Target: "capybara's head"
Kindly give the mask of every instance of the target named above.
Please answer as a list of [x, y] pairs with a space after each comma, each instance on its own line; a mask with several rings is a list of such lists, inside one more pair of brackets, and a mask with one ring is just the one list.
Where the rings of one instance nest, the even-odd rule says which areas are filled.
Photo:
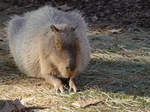
[[57, 27], [53, 25], [51, 25], [50, 28], [52, 34], [51, 46], [51, 55], [50, 53], [51, 60], [54, 65], [59, 72], [62, 77], [67, 78], [73, 77], [75, 75], [77, 67], [78, 67], [79, 50], [79, 41], [76, 34], [75, 33], [76, 28], [68, 27], [70, 26]]

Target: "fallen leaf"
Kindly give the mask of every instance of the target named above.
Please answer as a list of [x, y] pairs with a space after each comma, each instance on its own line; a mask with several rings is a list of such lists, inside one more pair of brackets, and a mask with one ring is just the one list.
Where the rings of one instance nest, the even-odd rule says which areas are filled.
[[84, 99], [79, 98], [81, 99], [77, 101], [76, 100], [73, 104], [72, 102], [72, 105], [78, 108], [82, 107], [83, 108], [84, 108], [91, 105], [95, 105], [101, 102], [101, 100], [97, 99], [88, 100]]

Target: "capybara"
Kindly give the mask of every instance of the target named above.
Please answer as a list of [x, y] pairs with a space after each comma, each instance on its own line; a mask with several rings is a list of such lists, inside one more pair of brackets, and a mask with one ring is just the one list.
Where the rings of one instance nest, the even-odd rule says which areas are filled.
[[90, 59], [90, 46], [86, 35], [87, 27], [85, 22], [81, 14], [77, 11], [64, 12], [49, 6], [45, 6], [35, 11], [28, 12], [21, 16], [15, 16], [8, 22], [7, 31], [9, 43], [10, 50], [12, 54], [17, 65], [21, 71], [29, 76], [38, 77], [44, 78], [47, 82], [53, 85], [56, 90], [64, 91], [64, 86], [59, 77], [65, 78], [69, 78], [69, 90], [77, 91], [77, 89], [73, 79], [76, 75], [83, 71], [88, 64]]

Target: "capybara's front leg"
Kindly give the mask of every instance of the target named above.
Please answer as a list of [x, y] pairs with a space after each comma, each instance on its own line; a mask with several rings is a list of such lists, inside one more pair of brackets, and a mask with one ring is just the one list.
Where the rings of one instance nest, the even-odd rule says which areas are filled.
[[77, 92], [77, 88], [74, 82], [73, 78], [70, 78], [69, 83], [69, 92], [71, 92], [72, 88], [74, 92]]
[[57, 76], [52, 73], [54, 72], [55, 74], [56, 70], [55, 71], [54, 66], [46, 60], [44, 56], [41, 56], [40, 59], [41, 72], [42, 76], [40, 77], [43, 77], [46, 81], [48, 83], [52, 85], [53, 85], [56, 90], [56, 93], [59, 89], [61, 93], [64, 92], [64, 86], [62, 82]]
[[61, 94], [62, 93], [64, 92], [64, 85], [63, 85], [61, 80], [55, 76], [53, 75], [45, 75], [45, 77], [44, 77], [47, 82], [54, 86], [54, 87], [57, 93], [60, 89]]

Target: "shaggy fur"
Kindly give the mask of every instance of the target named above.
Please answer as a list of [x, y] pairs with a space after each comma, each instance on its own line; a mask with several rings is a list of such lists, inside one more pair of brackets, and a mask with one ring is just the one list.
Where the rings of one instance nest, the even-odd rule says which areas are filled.
[[[7, 33], [8, 31], [9, 46], [12, 54], [17, 65], [21, 71], [30, 76], [39, 77], [41, 77], [41, 73], [40, 52], [40, 42], [49, 37], [52, 38], [52, 31], [50, 31], [50, 25], [54, 25], [58, 28], [62, 29], [66, 25], [70, 27], [76, 27], [75, 34], [78, 39], [79, 45], [79, 50], [80, 50], [78, 59], [77, 72], [81, 72], [84, 70], [88, 63], [90, 59], [90, 49], [89, 44], [86, 33], [87, 29], [87, 27], [84, 21], [84, 20], [79, 13], [74, 11], [67, 13], [68, 12], [63, 12], [48, 6], [45, 6], [35, 11], [29, 12], [25, 14], [22, 16], [15, 16], [9, 21], [8, 26]], [[69, 41], [73, 41], [73, 39], [68, 37], [62, 39], [64, 40], [64, 41], [69, 43]], [[45, 67], [45, 71], [47, 71], [48, 73], [49, 68]], [[47, 37], [47, 33], [49, 34]], [[49, 46], [44, 46], [47, 47]], [[49, 54], [51, 53], [50, 51]]]

